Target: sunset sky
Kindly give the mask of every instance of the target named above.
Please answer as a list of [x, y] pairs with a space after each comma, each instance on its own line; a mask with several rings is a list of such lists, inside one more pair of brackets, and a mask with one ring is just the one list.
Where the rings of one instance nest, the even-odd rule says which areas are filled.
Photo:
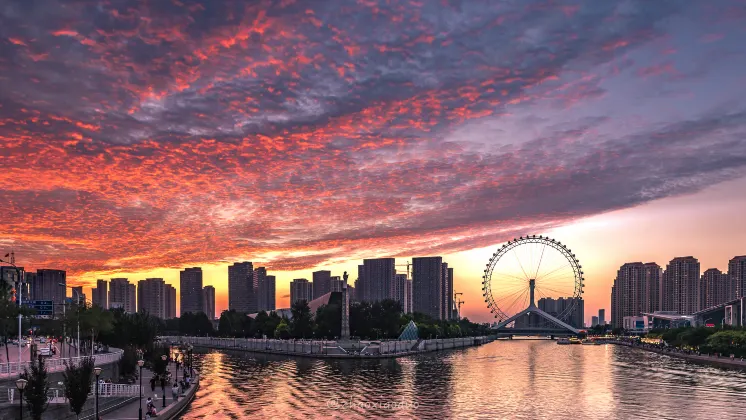
[[465, 293], [463, 316], [487, 322], [489, 313], [481, 298], [481, 273], [490, 255], [503, 241], [525, 234], [548, 234], [569, 246], [586, 269], [586, 319], [601, 307], [609, 309], [610, 287], [617, 268], [627, 260], [664, 263], [676, 256], [693, 255], [707, 268], [727, 269], [727, 259], [746, 253], [746, 3], [739, 1], [453, 1], [294, 1], [123, 0], [95, 1], [16, 0], [0, 4], [0, 252], [15, 251], [18, 264], [30, 269], [56, 268], [68, 271], [68, 284], [90, 286], [96, 278], [127, 277], [132, 281], [158, 276], [177, 287], [180, 267], [202, 266], [206, 285], [216, 285], [218, 313], [227, 306], [227, 264], [244, 259], [266, 267], [278, 277], [278, 307], [287, 306], [289, 281], [323, 267], [356, 278], [356, 265], [364, 258], [395, 256], [401, 264], [413, 256], [442, 255], [455, 269], [455, 287]]

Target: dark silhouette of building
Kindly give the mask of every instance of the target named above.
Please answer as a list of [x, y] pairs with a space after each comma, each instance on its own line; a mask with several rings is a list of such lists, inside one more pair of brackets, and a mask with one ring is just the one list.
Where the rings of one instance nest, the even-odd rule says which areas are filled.
[[307, 302], [313, 301], [313, 284], [306, 279], [294, 279], [290, 284], [290, 304], [291, 306], [297, 302], [305, 300]]
[[234, 310], [243, 313], [253, 313], [258, 312], [258, 301], [257, 297], [258, 287], [255, 283], [255, 278], [252, 262], [238, 262], [228, 267], [228, 286], [229, 310]]
[[154, 317], [162, 319], [166, 319], [166, 284], [162, 278], [149, 278], [147, 279], [138, 281], [137, 290], [138, 311], [141, 313], [146, 313]]
[[374, 302], [394, 298], [395, 262], [395, 258], [381, 258], [377, 259], [364, 259], [362, 265], [358, 266], [358, 279], [355, 286], [358, 300], [363, 301]]
[[102, 279], [98, 279], [95, 288], [92, 288], [91, 295], [91, 301], [93, 305], [96, 305], [104, 309], [108, 309], [108, 285], [106, 281]]
[[395, 274], [394, 295], [394, 300], [398, 301], [401, 305], [404, 313], [409, 313], [409, 307], [410, 303], [408, 299], [407, 292], [407, 274], [400, 274]]
[[203, 301], [203, 275], [200, 267], [186, 268], [180, 272], [180, 300], [181, 304], [180, 316], [186, 313], [195, 313], [204, 312]]
[[203, 298], [204, 300], [203, 305], [204, 311], [208, 318], [208, 319], [213, 320], [215, 317], [215, 288], [212, 286], [205, 286], [203, 289]]
[[418, 257], [412, 259], [412, 267], [413, 311], [425, 314], [435, 319], [442, 319], [443, 309], [443, 291], [444, 293], [443, 281], [445, 277], [443, 273], [443, 266], [442, 257]]
[[164, 319], [171, 319], [176, 318], [176, 301], [177, 303], [176, 295], [176, 291], [174, 287], [168, 284], [165, 285], [164, 310]]
[[109, 308], [120, 308], [128, 313], [132, 313], [136, 312], [136, 304], [134, 290], [130, 288], [131, 285], [134, 289], [134, 285], [129, 283], [128, 279], [124, 278], [112, 278], [109, 283], [108, 304]]
[[258, 296], [257, 311], [272, 311], [276, 309], [275, 298], [275, 277], [267, 274], [266, 268], [260, 267], [254, 270], [258, 291]]
[[66, 272], [63, 270], [47, 269], [39, 269], [31, 279], [30, 290], [24, 293], [23, 300], [28, 301], [29, 297], [33, 300], [37, 300], [52, 301], [54, 305], [54, 314], [61, 314], [63, 311], [63, 306], [66, 296]]
[[313, 289], [313, 300], [323, 295], [332, 291], [332, 279], [331, 272], [327, 270], [321, 270], [319, 271], [315, 271], [312, 273]]

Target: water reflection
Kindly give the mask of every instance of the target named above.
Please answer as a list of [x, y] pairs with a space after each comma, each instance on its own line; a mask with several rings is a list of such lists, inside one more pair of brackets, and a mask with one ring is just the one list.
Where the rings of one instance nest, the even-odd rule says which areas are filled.
[[235, 418], [504, 418], [679, 419], [746, 418], [746, 374], [690, 364], [680, 360], [624, 347], [609, 346], [560, 346], [544, 340], [513, 340], [492, 343], [481, 347], [433, 353], [406, 358], [356, 361], [311, 359], [235, 352], [214, 351], [196, 355], [196, 366], [203, 374], [201, 386], [184, 419]]

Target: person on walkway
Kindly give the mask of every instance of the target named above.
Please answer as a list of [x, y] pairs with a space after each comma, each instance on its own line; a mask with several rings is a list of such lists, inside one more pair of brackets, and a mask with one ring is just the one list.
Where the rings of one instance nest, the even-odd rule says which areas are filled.
[[174, 402], [178, 401], [179, 393], [180, 395], [180, 390], [178, 385], [175, 381], [172, 388], [172, 397]]
[[154, 375], [150, 380], [151, 391], [154, 392], [155, 390], [156, 376]]

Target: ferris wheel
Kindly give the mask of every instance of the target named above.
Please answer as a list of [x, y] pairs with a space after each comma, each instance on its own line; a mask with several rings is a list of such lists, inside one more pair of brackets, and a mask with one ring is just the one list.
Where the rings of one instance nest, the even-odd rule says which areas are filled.
[[[550, 313], [552, 318], [562, 321], [568, 320], [578, 306], [583, 292], [584, 282], [582, 267], [576, 257], [569, 248], [557, 241], [544, 236], [532, 235], [511, 240], [502, 246], [491, 256], [484, 272], [483, 281], [483, 294], [490, 311], [499, 322], [506, 324], [525, 313], [538, 312], [545, 314]], [[538, 311], [536, 300], [545, 299], [542, 310]]]

